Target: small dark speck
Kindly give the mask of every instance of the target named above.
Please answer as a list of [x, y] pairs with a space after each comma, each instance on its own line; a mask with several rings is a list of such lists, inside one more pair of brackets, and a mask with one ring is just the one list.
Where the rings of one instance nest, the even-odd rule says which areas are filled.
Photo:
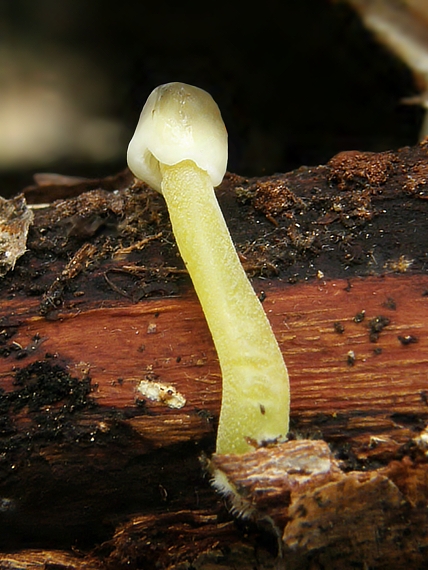
[[317, 504], [319, 507], [323, 507], [324, 506], [324, 502], [321, 494], [319, 493], [313, 495], [313, 499]]
[[264, 405], [260, 404], [260, 410], [262, 415], [265, 415], [266, 412], [265, 407]]
[[306, 518], [308, 513], [306, 507], [303, 505], [299, 505], [297, 508], [297, 513], [296, 511], [297, 517]]
[[384, 307], [391, 310], [396, 310], [396, 304], [393, 298], [389, 297], [388, 298], [383, 304], [383, 308]]
[[15, 355], [15, 359], [17, 360], [21, 360], [27, 357], [28, 357], [28, 351], [24, 349], [17, 351]]
[[124, 382], [123, 377], [122, 379], [121, 377], [117, 379], [117, 381], [119, 385], [123, 385], [123, 380]]
[[45, 354], [45, 358], [48, 359], [52, 359], [57, 358], [57, 355], [55, 353], [47, 352]]
[[355, 354], [352, 350], [348, 352], [347, 357], [347, 362], [348, 366], [353, 366], [355, 363]]
[[361, 323], [365, 318], [365, 310], [362, 310], [354, 316], [354, 319], [353, 319], [355, 323]]
[[422, 296], [427, 297], [428, 295], [428, 289], [426, 290], [424, 290], [422, 294]]
[[373, 352], [375, 355], [379, 355], [382, 354], [383, 350], [381, 347], [376, 347], [373, 351]]
[[381, 315], [379, 315], [371, 319], [371, 320], [369, 324], [371, 329], [379, 332], [383, 330], [383, 328], [387, 326], [390, 322], [389, 318], [385, 317]]
[[260, 291], [259, 295], [258, 296], [260, 302], [263, 303], [266, 298], [266, 293], [264, 291]]
[[401, 344], [406, 346], [407, 345], [413, 344], [418, 342], [418, 340], [416, 336], [410, 335], [402, 336], [400, 335], [397, 337]]
[[213, 421], [213, 416], [210, 411], [204, 410], [197, 410], [197, 415], [208, 422], [209, 423]]
[[182, 358], [180, 357], [182, 356], [177, 356], [176, 361], [178, 363], [180, 363]]
[[335, 332], [339, 334], [343, 334], [345, 330], [345, 328], [342, 323], [338, 322], [334, 322], [334, 328]]
[[422, 402], [426, 405], [428, 405], [428, 391], [424, 390], [423, 389], [420, 393], [420, 395]]
[[0, 356], [4, 358], [6, 358], [11, 354], [11, 350], [6, 346], [4, 347], [0, 347]]
[[140, 345], [138, 348], [138, 352], [144, 352], [145, 348], [146, 348], [144, 344]]
[[159, 312], [155, 312], [154, 315], [155, 318], [158, 318], [160, 314]]
[[379, 315], [370, 320], [369, 326], [370, 334], [369, 333], [370, 342], [377, 342], [380, 334], [384, 328], [390, 324], [390, 320], [386, 317]]

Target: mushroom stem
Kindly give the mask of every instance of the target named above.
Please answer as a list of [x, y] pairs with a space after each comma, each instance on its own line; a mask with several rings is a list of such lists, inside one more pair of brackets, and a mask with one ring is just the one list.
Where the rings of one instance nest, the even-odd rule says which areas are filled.
[[134, 135], [128, 147], [128, 165], [135, 175], [163, 194], [167, 204], [177, 245], [191, 277], [210, 329], [218, 355], [223, 378], [223, 391], [217, 442], [217, 453], [243, 453], [268, 441], [283, 441], [287, 436], [289, 417], [289, 387], [287, 370], [277, 343], [265, 313], [241, 265], [217, 201], [213, 187], [221, 183], [227, 165], [227, 134], [219, 109], [209, 94], [198, 88], [181, 83], [171, 83], [157, 87], [150, 95], [143, 109]]
[[161, 189], [167, 204], [174, 233], [179, 250], [189, 272], [209, 326], [218, 355], [222, 373], [223, 393], [217, 440], [217, 453], [243, 453], [251, 449], [251, 444], [271, 440], [284, 440], [288, 431], [289, 403], [288, 374], [279, 348], [265, 313], [241, 265], [217, 201], [211, 180], [207, 172], [201, 169], [192, 160], [185, 160], [172, 166], [161, 165], [162, 180]]

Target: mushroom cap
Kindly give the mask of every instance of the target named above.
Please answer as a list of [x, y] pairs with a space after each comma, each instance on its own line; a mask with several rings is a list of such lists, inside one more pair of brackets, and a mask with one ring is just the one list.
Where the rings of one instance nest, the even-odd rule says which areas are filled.
[[172, 166], [185, 160], [192, 160], [200, 168], [208, 173], [214, 187], [220, 184], [226, 171], [228, 150], [227, 133], [219, 108], [211, 96], [204, 90], [184, 83], [174, 82], [159, 86], [153, 90], [144, 106], [135, 132], [129, 144], [127, 158], [129, 167], [135, 176], [160, 192], [162, 177], [160, 164]]

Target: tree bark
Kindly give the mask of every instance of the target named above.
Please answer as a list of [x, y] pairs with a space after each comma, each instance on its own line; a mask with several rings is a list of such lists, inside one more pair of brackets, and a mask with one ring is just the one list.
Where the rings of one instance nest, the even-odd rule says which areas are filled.
[[[105, 180], [85, 181], [39, 175], [37, 185], [24, 191], [28, 204], [39, 204], [27, 240], [27, 251], [1, 282], [0, 373], [1, 393], [0, 456], [0, 567], [17, 568], [37, 559], [66, 568], [342, 568], [419, 568], [427, 561], [428, 418], [428, 278], [426, 271], [428, 144], [379, 154], [350, 152], [337, 155], [326, 165], [256, 180], [228, 174], [217, 194], [242, 260], [267, 313], [289, 369], [292, 397], [290, 442], [241, 456], [212, 456], [221, 399], [221, 377], [214, 347], [199, 304], [177, 252], [162, 197], [134, 180], [127, 171]], [[210, 486], [212, 476], [223, 496]], [[79, 548], [79, 556], [64, 552]]]

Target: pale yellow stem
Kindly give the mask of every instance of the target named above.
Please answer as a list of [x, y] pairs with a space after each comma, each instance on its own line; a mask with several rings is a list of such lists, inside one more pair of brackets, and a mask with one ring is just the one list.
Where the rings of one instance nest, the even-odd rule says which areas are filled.
[[241, 265], [217, 201], [211, 181], [207, 173], [189, 159], [172, 166], [161, 165], [162, 177], [162, 192], [167, 204], [176, 241], [192, 280], [201, 304], [217, 350], [223, 377], [223, 394], [217, 440], [217, 453], [243, 453], [252, 449], [249, 442], [258, 442], [285, 439], [288, 431], [289, 413], [289, 386], [287, 370], [280, 350], [265, 313]]

